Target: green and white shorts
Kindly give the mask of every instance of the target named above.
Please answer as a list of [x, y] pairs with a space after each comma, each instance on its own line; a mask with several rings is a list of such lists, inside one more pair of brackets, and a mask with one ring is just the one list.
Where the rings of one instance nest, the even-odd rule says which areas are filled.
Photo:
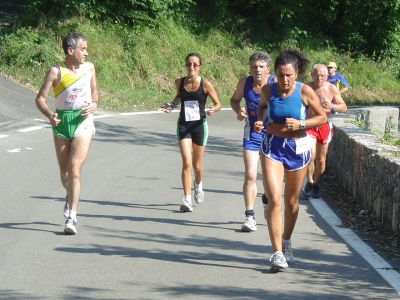
[[95, 129], [93, 119], [93, 115], [89, 115], [86, 119], [81, 116], [81, 110], [58, 110], [57, 108], [56, 113], [58, 114], [58, 118], [62, 121], [56, 126], [53, 126], [53, 132], [58, 136], [65, 139], [71, 140], [76, 137], [80, 136], [89, 135], [95, 135]]

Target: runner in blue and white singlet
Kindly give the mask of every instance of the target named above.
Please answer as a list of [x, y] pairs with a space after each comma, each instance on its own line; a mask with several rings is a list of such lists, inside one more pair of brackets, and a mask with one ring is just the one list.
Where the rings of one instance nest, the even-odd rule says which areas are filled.
[[[262, 89], [258, 113], [258, 120], [255, 124], [255, 132], [261, 132], [264, 127], [264, 111], [268, 110], [268, 123], [261, 147], [261, 162], [264, 186], [268, 200], [268, 207], [266, 211], [266, 216], [270, 240], [274, 252], [270, 258], [271, 266], [270, 270], [274, 273], [286, 268], [293, 260], [293, 255], [291, 239], [299, 211], [298, 199], [307, 170], [306, 166], [310, 158], [311, 143], [306, 132], [306, 127], [314, 127], [327, 123], [327, 117], [316, 94], [311, 87], [296, 81], [298, 74], [305, 74], [308, 61], [300, 52], [293, 50], [284, 50], [276, 58], [274, 67], [277, 80], [277, 83], [265, 85]], [[306, 119], [308, 106], [314, 113], [313, 117]], [[284, 203], [282, 203], [282, 190], [284, 190]], [[281, 210], [284, 206], [283, 221]]]
[[[258, 170], [259, 152], [262, 137], [265, 132], [264, 128], [260, 133], [254, 132], [254, 124], [257, 120], [257, 112], [261, 94], [261, 90], [264, 85], [274, 82], [275, 75], [270, 74], [270, 57], [268, 53], [263, 51], [258, 51], [250, 56], [249, 61], [250, 71], [251, 75], [240, 79], [238, 83], [235, 91], [231, 98], [230, 103], [232, 109], [236, 115], [237, 120], [241, 121], [245, 120], [244, 131], [242, 142], [243, 150], [243, 158], [245, 169], [245, 173], [243, 187], [243, 195], [245, 206], [245, 218], [241, 230], [245, 232], [255, 231], [257, 230], [255, 218], [254, 204], [257, 194], [257, 187], [256, 183]], [[268, 200], [263, 192], [262, 199], [265, 209], [268, 202]], [[245, 103], [244, 109], [241, 106], [241, 101], [244, 97]]]
[[[254, 124], [257, 120], [257, 115], [258, 107], [260, 99], [260, 93], [254, 92], [253, 87], [253, 76], [247, 77], [244, 91], [243, 96], [245, 100], [247, 114], [248, 116], [245, 120], [244, 132], [243, 139], [243, 148], [254, 151], [259, 151], [262, 138], [265, 132], [265, 128], [261, 133], [256, 133], [254, 130]], [[267, 84], [275, 82], [274, 81], [275, 76], [271, 74], [268, 79]]]
[[[289, 171], [300, 169], [307, 165], [310, 159], [310, 152], [311, 146], [303, 148], [305, 151], [299, 151], [298, 140], [280, 137], [267, 133], [264, 136], [261, 146], [261, 151], [266, 157], [283, 164], [284, 168]], [[284, 125], [286, 121], [286, 118], [293, 118], [301, 121], [305, 121], [307, 114], [307, 108], [303, 103], [300, 96], [300, 88], [302, 84], [301, 82], [296, 82], [296, 86], [292, 94], [284, 99], [277, 92], [278, 83], [274, 83], [271, 88], [271, 94], [268, 103], [268, 122]], [[305, 142], [311, 145], [306, 134], [304, 135]]]

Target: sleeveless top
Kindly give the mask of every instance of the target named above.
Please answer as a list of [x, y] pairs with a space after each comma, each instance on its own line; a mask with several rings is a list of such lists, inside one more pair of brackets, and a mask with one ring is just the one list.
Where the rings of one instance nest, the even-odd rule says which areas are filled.
[[[246, 126], [250, 126], [251, 129], [254, 130], [254, 124], [257, 120], [257, 113], [261, 95], [260, 93], [254, 93], [252, 85], [253, 81], [253, 77], [252, 76], [248, 76], [246, 80], [243, 96], [245, 100], [246, 104], [246, 110], [248, 117], [247, 119], [246, 117]], [[271, 74], [270, 75], [267, 84], [273, 83], [273, 82], [275, 75]]]
[[271, 122], [283, 125], [285, 124], [285, 118], [294, 118], [298, 120], [304, 120], [306, 119], [308, 107], [304, 105], [301, 99], [301, 82], [296, 82], [296, 86], [294, 92], [289, 96], [283, 99], [277, 92], [277, 83], [273, 83], [271, 90], [271, 94], [268, 103], [268, 122]]
[[87, 72], [85, 63], [80, 66], [80, 72], [77, 74], [71, 74], [67, 69], [62, 61], [59, 66], [61, 74], [61, 78], [60, 82], [57, 87], [53, 89], [55, 96], [55, 105], [56, 109], [61, 110], [80, 110], [88, 104], [86, 103], [91, 103], [91, 85], [90, 87], [91, 78]]
[[339, 90], [343, 88], [344, 87], [348, 87], [348, 84], [345, 79], [343, 75], [339, 73], [334, 73], [336, 74], [332, 76], [328, 76], [327, 81], [331, 83], [337, 87], [338, 89]]
[[185, 77], [181, 78], [181, 82], [179, 90], [181, 99], [180, 122], [181, 124], [186, 122], [195, 121], [206, 118], [205, 106], [206, 104], [207, 95], [204, 90], [203, 85], [204, 81], [201, 77], [200, 85], [198, 89], [194, 92], [188, 92], [184, 87], [184, 81]]

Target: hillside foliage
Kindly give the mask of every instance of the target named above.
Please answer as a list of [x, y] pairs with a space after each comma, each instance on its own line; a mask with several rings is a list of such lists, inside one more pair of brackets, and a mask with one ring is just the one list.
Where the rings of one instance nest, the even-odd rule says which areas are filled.
[[[249, 73], [247, 58], [256, 50], [267, 50], [273, 59], [282, 49], [291, 48], [304, 52], [312, 64], [336, 61], [340, 72], [344, 74], [351, 87], [344, 97], [348, 104], [400, 104], [400, 0], [326, 0], [284, 0], [280, 1], [262, 0], [241, 1], [237, 0], [122, 0], [118, 1], [110, 0], [26, 0], [22, 12], [0, 38], [0, 73], [36, 90], [49, 67], [64, 57], [60, 47], [62, 37], [69, 32], [78, 32], [89, 36], [89, 60], [95, 63], [101, 88], [103, 107], [115, 110], [152, 109], [158, 106], [160, 102], [170, 101], [174, 92], [173, 79], [184, 75], [183, 58], [190, 52], [202, 53], [204, 64], [201, 74], [213, 83], [226, 106], [239, 78]], [[300, 80], [311, 80], [307, 75]]]

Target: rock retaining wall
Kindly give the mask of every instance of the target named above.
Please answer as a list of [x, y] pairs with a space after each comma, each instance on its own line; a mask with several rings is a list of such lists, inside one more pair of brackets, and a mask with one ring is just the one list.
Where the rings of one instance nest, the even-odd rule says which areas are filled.
[[334, 137], [329, 146], [327, 158], [327, 172], [333, 175], [346, 192], [353, 196], [364, 208], [373, 212], [378, 220], [382, 222], [383, 226], [396, 232], [400, 232], [400, 158], [392, 154], [400, 151], [398, 147], [380, 143], [378, 136], [370, 131], [359, 127], [362, 120], [365, 125], [379, 123], [381, 127], [372, 127], [378, 132], [385, 132], [387, 124], [393, 122], [398, 125], [399, 110], [395, 108], [369, 107], [367, 108], [350, 108], [346, 114], [334, 115], [333, 121], [334, 125]]

